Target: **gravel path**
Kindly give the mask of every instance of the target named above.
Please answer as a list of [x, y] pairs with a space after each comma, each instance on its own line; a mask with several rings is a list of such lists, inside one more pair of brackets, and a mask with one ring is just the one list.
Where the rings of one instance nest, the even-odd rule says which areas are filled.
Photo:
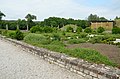
[[65, 69], [53, 64], [48, 63], [50, 62], [45, 61], [37, 56], [35, 56], [27, 52], [26, 52], [12, 44], [9, 43], [11, 42], [6, 42], [5, 40], [1, 40], [0, 38], [0, 79], [83, 79], [83, 77], [81, 77], [81, 76], [71, 72]]

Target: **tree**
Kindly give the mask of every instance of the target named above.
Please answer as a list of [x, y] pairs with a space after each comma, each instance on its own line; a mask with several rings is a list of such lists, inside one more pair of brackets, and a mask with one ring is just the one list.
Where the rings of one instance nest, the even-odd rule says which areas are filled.
[[21, 19], [18, 19], [17, 22], [17, 29], [19, 29], [21, 23]]
[[33, 21], [31, 21], [35, 19], [36, 21], [36, 16], [34, 15], [28, 14], [24, 17], [27, 19], [27, 30], [28, 32], [30, 25], [29, 27], [30, 23], [34, 22]]
[[104, 17], [100, 17], [95, 14], [96, 15], [90, 14], [88, 17], [88, 21], [106, 21], [108, 20]]
[[0, 11], [0, 20], [2, 20], [3, 15], [5, 18], [5, 14]]
[[109, 21], [104, 17], [100, 17], [99, 20], [100, 21]]
[[95, 15], [91, 14], [88, 16], [88, 21], [99, 21], [99, 15], [98, 17], [95, 13]]
[[105, 31], [106, 30], [102, 27], [99, 27], [97, 30], [98, 33], [101, 33]]

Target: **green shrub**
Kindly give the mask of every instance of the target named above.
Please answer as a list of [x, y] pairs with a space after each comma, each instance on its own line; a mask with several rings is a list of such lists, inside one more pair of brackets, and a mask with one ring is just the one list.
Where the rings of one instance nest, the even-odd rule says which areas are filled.
[[12, 38], [13, 40], [14, 38], [15, 40], [16, 36], [15, 32], [9, 32], [8, 37]]
[[51, 33], [55, 30], [54, 29], [48, 26], [45, 26], [43, 29], [44, 32], [47, 33]]
[[106, 30], [102, 27], [99, 27], [97, 30], [98, 33], [101, 33], [105, 31]]
[[57, 33], [53, 33], [52, 38], [54, 39], [52, 40], [56, 40], [60, 41], [61, 39], [60, 35]]
[[82, 27], [77, 27], [77, 33], [78, 33], [82, 32]]
[[99, 36], [100, 37], [94, 37], [89, 40], [89, 42], [94, 43], [92, 44], [96, 43], [100, 43], [104, 40], [101, 39], [103, 38]]
[[48, 38], [40, 34], [33, 34], [31, 33], [29, 34], [28, 35], [24, 37], [24, 41], [28, 43], [36, 45], [43, 44], [43, 45], [50, 44], [50, 40], [48, 39], [46, 39]]
[[89, 27], [85, 28], [84, 32], [89, 33], [93, 32], [91, 31], [93, 30]]
[[81, 38], [86, 38], [87, 37], [87, 33], [80, 33], [79, 36]]
[[34, 33], [42, 31], [40, 28], [40, 26], [33, 26], [30, 30], [31, 33]]
[[74, 44], [85, 43], [87, 41], [83, 39], [71, 39], [69, 40], [68, 41], [69, 44]]
[[15, 39], [19, 40], [23, 40], [24, 36], [22, 32], [19, 31], [21, 30], [16, 30], [15, 33]]
[[112, 34], [120, 34], [120, 28], [118, 27], [116, 27], [112, 29]]
[[66, 31], [69, 32], [73, 32], [73, 28], [71, 27], [67, 27]]
[[7, 36], [8, 31], [7, 30], [3, 30], [2, 35]]

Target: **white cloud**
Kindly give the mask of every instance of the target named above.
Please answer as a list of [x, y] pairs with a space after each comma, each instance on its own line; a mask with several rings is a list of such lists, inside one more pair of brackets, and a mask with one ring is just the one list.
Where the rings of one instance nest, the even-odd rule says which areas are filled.
[[[3, 0], [2, 2], [1, 0], [1, 4], [0, 7], [1, 11], [5, 13], [6, 14], [6, 18], [3, 19], [15, 19], [22, 18], [22, 19], [29, 13], [33, 14], [37, 16], [38, 20], [42, 20], [51, 16], [56, 16], [68, 18], [74, 18], [85, 19], [88, 15], [92, 13], [94, 14], [98, 14], [100, 16], [104, 16], [108, 18], [113, 18], [113, 17], [118, 15], [120, 10], [120, 6], [118, 4], [119, 0], [114, 0], [114, 3], [112, 3], [117, 5], [113, 7], [111, 6], [112, 7], [100, 6], [90, 6], [84, 5], [84, 2], [87, 0], [83, 1], [85, 0], [79, 0], [80, 1], [76, 2], [78, 0]], [[117, 9], [113, 11], [114, 8], [118, 8]]]

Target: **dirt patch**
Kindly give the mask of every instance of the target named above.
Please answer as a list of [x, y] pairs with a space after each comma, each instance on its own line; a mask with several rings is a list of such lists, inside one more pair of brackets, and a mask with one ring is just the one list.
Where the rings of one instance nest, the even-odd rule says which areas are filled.
[[120, 48], [118, 48], [118, 47], [114, 45], [102, 44], [97, 44], [85, 43], [81, 43], [83, 44], [78, 44], [68, 45], [67, 48], [86, 48], [93, 49], [98, 51], [102, 54], [108, 57], [113, 61], [116, 63], [120, 64]]

